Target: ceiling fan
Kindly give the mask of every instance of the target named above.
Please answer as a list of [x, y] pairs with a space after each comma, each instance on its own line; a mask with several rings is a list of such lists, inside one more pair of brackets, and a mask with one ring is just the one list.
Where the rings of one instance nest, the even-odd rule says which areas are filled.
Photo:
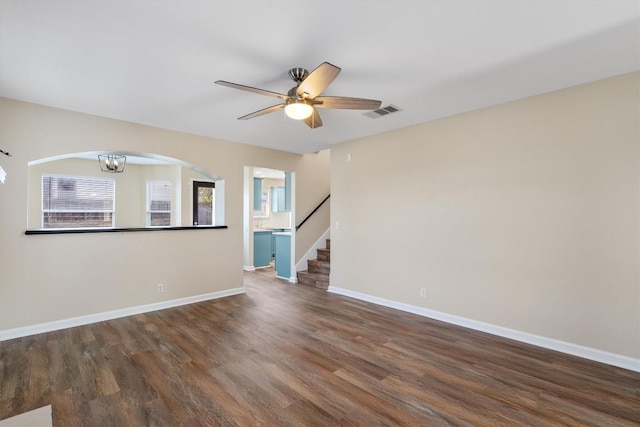
[[374, 110], [380, 109], [381, 101], [360, 98], [333, 96], [319, 96], [333, 81], [340, 72], [340, 68], [325, 61], [310, 73], [305, 68], [291, 68], [288, 73], [290, 77], [297, 85], [290, 89], [286, 95], [279, 93], [221, 80], [214, 82], [217, 84], [258, 94], [282, 99], [284, 103], [274, 105], [238, 118], [238, 120], [246, 120], [284, 109], [287, 116], [297, 120], [302, 120], [312, 129], [322, 127], [322, 121], [316, 108], [339, 109]]

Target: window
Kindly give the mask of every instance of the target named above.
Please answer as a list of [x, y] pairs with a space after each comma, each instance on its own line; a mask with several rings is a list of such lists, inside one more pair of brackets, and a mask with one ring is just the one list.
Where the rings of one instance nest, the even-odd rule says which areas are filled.
[[193, 214], [193, 225], [215, 225], [215, 183], [202, 181], [193, 181], [193, 206], [192, 210]]
[[171, 226], [171, 202], [172, 198], [171, 189], [171, 183], [168, 181], [147, 181], [146, 185], [147, 187], [147, 226], [156, 227]]
[[88, 177], [42, 175], [42, 228], [81, 228], [114, 227], [115, 183], [113, 179], [103, 179]]

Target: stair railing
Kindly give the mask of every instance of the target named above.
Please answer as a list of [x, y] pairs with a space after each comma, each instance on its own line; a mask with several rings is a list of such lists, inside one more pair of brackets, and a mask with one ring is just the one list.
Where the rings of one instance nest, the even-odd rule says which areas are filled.
[[296, 231], [315, 214], [324, 203], [330, 198], [330, 194], [329, 193], [315, 208], [311, 213], [307, 215], [303, 221], [298, 225], [296, 227]]

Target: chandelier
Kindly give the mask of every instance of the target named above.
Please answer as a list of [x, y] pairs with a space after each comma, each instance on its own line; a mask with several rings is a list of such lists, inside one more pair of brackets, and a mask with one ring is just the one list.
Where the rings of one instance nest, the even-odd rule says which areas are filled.
[[122, 155], [106, 154], [108, 155], [98, 155], [99, 164], [102, 172], [111, 173], [122, 173], [124, 170], [126, 162], [126, 156]]

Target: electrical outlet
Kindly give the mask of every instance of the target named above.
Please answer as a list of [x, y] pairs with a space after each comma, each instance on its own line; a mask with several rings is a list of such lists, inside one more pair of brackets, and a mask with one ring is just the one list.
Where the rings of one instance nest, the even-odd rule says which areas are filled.
[[162, 284], [157, 284], [157, 293], [163, 293], [164, 291], [164, 285]]
[[422, 298], [426, 298], [427, 296], [427, 289], [425, 288], [420, 288], [420, 297]]

